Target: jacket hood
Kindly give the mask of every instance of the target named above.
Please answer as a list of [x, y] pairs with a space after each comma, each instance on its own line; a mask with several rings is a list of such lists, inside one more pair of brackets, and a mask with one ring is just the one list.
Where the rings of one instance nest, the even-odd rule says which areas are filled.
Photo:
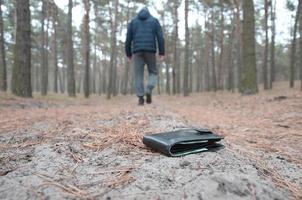
[[146, 8], [141, 9], [138, 14], [138, 18], [142, 20], [145, 20], [149, 18], [150, 17], [150, 13], [148, 9], [149, 8], [144, 7]]

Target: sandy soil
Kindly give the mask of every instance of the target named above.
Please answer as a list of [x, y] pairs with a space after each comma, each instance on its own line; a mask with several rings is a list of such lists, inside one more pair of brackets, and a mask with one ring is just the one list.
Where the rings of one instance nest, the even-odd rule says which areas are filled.
[[[37, 97], [33, 100], [25, 100], [0, 93], [0, 199], [147, 199], [302, 199], [302, 148], [302, 93], [293, 90], [285, 92], [276, 90], [254, 96], [243, 96], [225, 93], [194, 95], [188, 98], [170, 97], [166, 96], [154, 97], [154, 104], [141, 107], [136, 106], [136, 97], [116, 97], [111, 102], [95, 96], [89, 100], [74, 100], [55, 97], [46, 99]], [[209, 152], [177, 158], [166, 157], [145, 147], [141, 141], [144, 134], [167, 131], [189, 126], [198, 126], [208, 128], [225, 137], [223, 143], [225, 148], [217, 152]]]

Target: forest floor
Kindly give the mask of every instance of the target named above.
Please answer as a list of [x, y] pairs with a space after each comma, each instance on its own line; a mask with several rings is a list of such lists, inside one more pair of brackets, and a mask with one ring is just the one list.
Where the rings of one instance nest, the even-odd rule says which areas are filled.
[[[94, 96], [88, 100], [80, 98], [72, 99], [61, 96], [51, 95], [46, 98], [37, 96], [33, 99], [21, 99], [8, 94], [0, 93], [0, 199], [161, 199], [302, 199], [302, 93], [297, 90], [290, 90], [281, 88], [251, 96], [243, 96], [226, 92], [195, 94], [187, 98], [174, 96], [154, 96], [154, 104], [137, 107], [137, 99], [133, 96], [113, 98], [110, 102], [102, 97]], [[162, 132], [190, 126], [205, 127], [226, 138], [221, 143], [226, 147], [216, 152], [208, 152], [177, 158], [170, 158], [152, 151], [143, 145], [142, 138], [145, 134]]]

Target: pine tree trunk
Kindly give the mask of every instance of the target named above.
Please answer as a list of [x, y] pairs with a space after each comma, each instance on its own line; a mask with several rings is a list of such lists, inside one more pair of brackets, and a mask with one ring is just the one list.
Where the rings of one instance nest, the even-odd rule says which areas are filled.
[[243, 3], [243, 34], [242, 32], [243, 40], [243, 70], [241, 82], [240, 87], [240, 92], [243, 94], [253, 94], [258, 92], [257, 79], [256, 63], [255, 44], [256, 43], [255, 38], [255, 25], [254, 8], [254, 4], [253, 0], [244, 0]]
[[204, 54], [204, 59], [205, 71], [204, 75], [205, 83], [205, 89], [207, 92], [210, 91], [210, 78], [209, 61], [209, 57], [210, 51], [209, 53], [210, 45], [209, 29], [208, 16], [206, 9], [205, 11], [205, 26], [204, 24], [205, 32], [205, 36], [204, 43], [205, 41]]
[[14, 54], [14, 62], [12, 78], [12, 89], [13, 93], [19, 96], [26, 97], [32, 97], [31, 78], [31, 32], [30, 13], [30, 9], [29, 0], [16, 0], [17, 18], [15, 39]]
[[[123, 95], [127, 95], [129, 83], [129, 78], [130, 64], [127, 57], [125, 57], [125, 65], [124, 78], [124, 82], [122, 91]], [[126, 22], [126, 26], [128, 26], [130, 15], [130, 0], [127, 0], [127, 7]]]
[[294, 31], [293, 35], [292, 46], [290, 60], [290, 78], [289, 85], [292, 89], [295, 85], [295, 73], [296, 55], [296, 49], [297, 43], [296, 45], [297, 35], [298, 23], [299, 19], [301, 4], [299, 3], [297, 10], [296, 16], [295, 18]]
[[[167, 56], [166, 61], [162, 66], [166, 68], [165, 69], [166, 73], [165, 72], [166, 77], [164, 78], [166, 78], [165, 91], [166, 94], [170, 95], [170, 82], [169, 65], [170, 61], [169, 56]], [[166, 24], [165, 13], [163, 12], [162, 11], [161, 18], [163, 24], [162, 27], [163, 33], [166, 38], [167, 35], [166, 28]]]
[[265, 37], [265, 48], [264, 53], [263, 70], [263, 78], [264, 90], [267, 90], [269, 88], [268, 81], [268, 48], [269, 43], [268, 34], [268, 8], [269, 10], [268, 0], [264, 0], [264, 7], [265, 17], [264, 21]]
[[94, 51], [93, 66], [93, 72], [91, 76], [92, 76], [92, 82], [91, 80], [92, 89], [92, 93], [96, 94], [96, 78], [98, 74], [99, 69], [98, 71], [97, 61], [97, 33], [96, 35], [97, 31], [98, 30], [95, 30], [94, 45]]
[[229, 44], [229, 48], [227, 52], [228, 52], [228, 63], [227, 61], [228, 69], [227, 87], [227, 89], [230, 91], [234, 92], [235, 88], [235, 78], [234, 63], [234, 59], [233, 59], [235, 51], [234, 53], [234, 49], [235, 47], [234, 43], [234, 39], [236, 36], [236, 20], [234, 17], [232, 20], [232, 31], [229, 35], [229, 39], [230, 43]]
[[173, 94], [180, 93], [180, 66], [178, 60], [178, 40], [179, 42], [178, 33], [178, 9], [179, 5], [178, 2], [175, 1], [173, 5], [173, 16], [172, 14], [173, 22], [173, 42], [174, 40], [173, 47], [173, 86]]
[[240, 84], [242, 76], [243, 59], [242, 56], [242, 27], [241, 20], [240, 5], [238, 1], [236, 0], [234, 0], [235, 4], [236, 12], [235, 11], [236, 27], [236, 39], [237, 37], [236, 44], [236, 70], [235, 82], [236, 88], [240, 89]]
[[73, 1], [71, 0], [69, 0], [68, 7], [68, 15], [67, 34], [67, 85], [68, 95], [71, 97], [75, 97], [76, 95], [75, 77], [74, 68], [73, 48], [72, 31], [72, 15]]
[[54, 71], [54, 92], [57, 93], [58, 93], [58, 56], [57, 39], [57, 34], [58, 24], [57, 26], [58, 21], [57, 17], [58, 13], [57, 7], [54, 8], [53, 21], [53, 26], [54, 30], [53, 37], [52, 45], [53, 53]]
[[84, 76], [83, 86], [84, 94], [85, 98], [88, 98], [90, 93], [89, 84], [90, 81], [89, 80], [90, 57], [90, 45], [89, 22], [89, 18], [90, 4], [89, 0], [83, 0], [84, 8], [83, 27], [83, 33], [82, 52], [83, 58]]
[[59, 83], [60, 91], [63, 95], [64, 92], [64, 88], [63, 75], [63, 68], [59, 68], [61, 69], [58, 69], [58, 75]]
[[97, 71], [98, 78], [96, 82], [98, 87], [97, 86], [98, 90], [97, 88], [98, 92], [98, 95], [101, 95], [102, 93], [102, 69], [101, 71], [102, 67], [101, 62], [97, 62], [96, 66], [97, 65], [98, 66], [96, 71]]
[[276, 26], [275, 22], [276, 8], [276, 0], [272, 0], [271, 5], [271, 46], [270, 63], [270, 75], [269, 88], [272, 89], [273, 87], [273, 83], [275, 80], [275, 42]]
[[157, 91], [159, 96], [161, 93], [161, 79], [162, 81], [161, 77], [161, 73], [162, 75], [161, 70], [162, 72], [161, 68], [158, 72], [157, 81]]
[[169, 73], [170, 68], [168, 63], [169, 63], [168, 61], [165, 65], [166, 69], [166, 82], [167, 80], [166, 85], [166, 94], [170, 95], [171, 94], [170, 85], [170, 71]]
[[108, 83], [107, 79], [109, 72], [107, 60], [107, 55], [105, 55], [104, 60], [103, 70], [102, 79], [103, 93], [106, 94], [107, 92], [107, 81]]
[[295, 77], [295, 73], [296, 55], [296, 40], [297, 30], [299, 18], [299, 16], [301, 4], [299, 3], [296, 14], [295, 19], [293, 34], [292, 47], [291, 51], [290, 64], [290, 87], [293, 88], [294, 86]]
[[189, 94], [189, 79], [188, 81], [189, 75], [189, 33], [188, 20], [189, 4], [188, 0], [185, 0], [185, 46], [184, 67], [184, 71], [183, 88], [183, 94], [184, 96], [188, 96]]
[[[300, 12], [299, 25], [299, 31], [300, 35], [299, 44], [300, 48], [299, 53], [300, 73], [300, 89], [302, 92], [302, 12]], [[302, 7], [302, 0], [299, 0], [299, 6], [301, 10]]]
[[116, 75], [116, 71], [115, 67], [116, 63], [115, 58], [116, 60], [116, 34], [117, 22], [118, 8], [119, 0], [115, 0], [114, 7], [114, 16], [112, 17], [111, 7], [110, 10], [111, 14], [110, 12], [111, 19], [110, 24], [111, 22], [111, 47], [110, 58], [109, 79], [107, 93], [107, 99], [110, 99], [112, 94], [114, 94], [116, 84], [116, 78], [115, 80]]
[[224, 46], [224, 20], [224, 9], [223, 0], [220, 0], [220, 7], [221, 21], [220, 30], [221, 28], [220, 35], [220, 53], [219, 58], [218, 75], [218, 89], [223, 89], [223, 64]]
[[[193, 91], [193, 83], [194, 79], [193, 72], [194, 71], [193, 67], [194, 67], [192, 62], [193, 52], [193, 42], [191, 42], [189, 46], [189, 93], [192, 93]], [[193, 37], [192, 38], [192, 34], [189, 34], [189, 41], [192, 41]]]
[[212, 7], [211, 18], [211, 50], [212, 66], [212, 84], [211, 89], [215, 92], [217, 91], [217, 87], [216, 72], [215, 55], [215, 31], [214, 22], [215, 24], [214, 19], [214, 11]]
[[35, 70], [34, 69], [35, 73], [34, 75], [35, 77], [35, 81], [34, 85], [35, 83], [34, 87], [35, 86], [34, 88], [36, 92], [40, 92], [41, 90], [41, 81], [40, 77], [41, 71], [40, 73], [41, 69], [40, 71], [40, 65], [36, 65], [34, 66]]
[[46, 34], [48, 35], [45, 30], [45, 20], [47, 17], [47, 0], [43, 0], [42, 2], [42, 6], [41, 25], [41, 93], [43, 96], [47, 95], [47, 91], [48, 75], [48, 67], [46, 63], [46, 57], [47, 52], [46, 48]]
[[0, 0], [0, 91], [7, 91], [7, 77], [6, 60], [5, 48], [4, 31], [4, 26], [3, 21], [2, 10], [3, 0]]

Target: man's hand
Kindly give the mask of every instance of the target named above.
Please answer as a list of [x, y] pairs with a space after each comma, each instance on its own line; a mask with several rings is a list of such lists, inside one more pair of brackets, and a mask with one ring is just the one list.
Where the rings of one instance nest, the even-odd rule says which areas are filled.
[[162, 63], [164, 61], [165, 57], [164, 55], [159, 55], [159, 59]]
[[128, 57], [128, 62], [131, 63], [132, 61], [132, 57]]

